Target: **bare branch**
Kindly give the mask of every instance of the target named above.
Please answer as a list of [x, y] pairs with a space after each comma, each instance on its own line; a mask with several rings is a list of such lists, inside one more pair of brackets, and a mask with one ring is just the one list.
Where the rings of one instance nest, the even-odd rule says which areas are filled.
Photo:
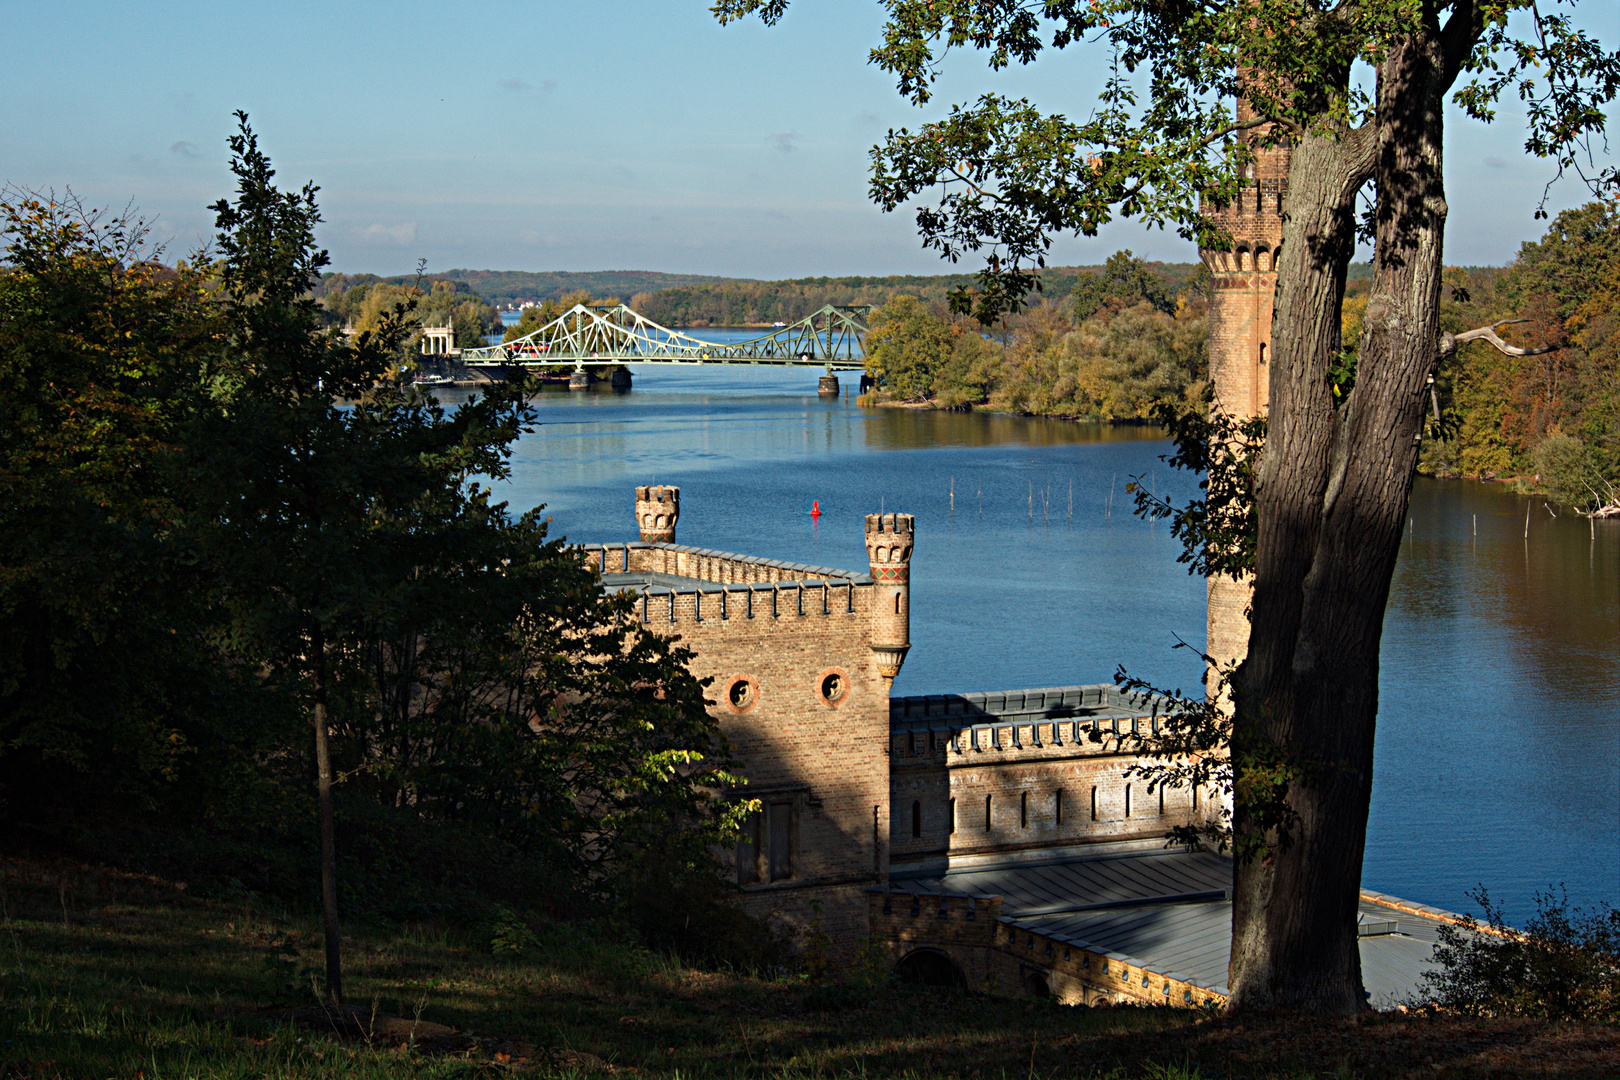
[[1546, 354], [1558, 349], [1562, 346], [1554, 344], [1531, 349], [1527, 349], [1509, 345], [1495, 332], [1498, 327], [1529, 321], [1525, 319], [1511, 319], [1497, 322], [1488, 326], [1473, 329], [1455, 335], [1452, 340], [1455, 345], [1475, 340], [1486, 340], [1506, 355], [1519, 357]]

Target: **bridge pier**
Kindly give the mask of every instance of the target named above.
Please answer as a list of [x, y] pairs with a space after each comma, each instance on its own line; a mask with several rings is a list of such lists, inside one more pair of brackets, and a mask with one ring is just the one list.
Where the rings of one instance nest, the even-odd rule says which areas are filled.
[[588, 390], [591, 384], [591, 377], [589, 371], [582, 367], [577, 367], [570, 375], [568, 385], [570, 391], [583, 391]]
[[836, 397], [840, 394], [840, 386], [838, 378], [829, 370], [818, 379], [818, 395]]
[[628, 368], [620, 367], [614, 370], [611, 385], [614, 390], [629, 390], [632, 386], [632, 376]]

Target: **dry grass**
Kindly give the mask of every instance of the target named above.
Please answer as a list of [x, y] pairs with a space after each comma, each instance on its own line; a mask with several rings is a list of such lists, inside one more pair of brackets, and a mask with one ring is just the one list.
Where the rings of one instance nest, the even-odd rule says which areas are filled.
[[1589, 1077], [1620, 1076], [1620, 1031], [1381, 1014], [1330, 1023], [1279, 1017], [1238, 1024], [1170, 1010], [1092, 1010], [892, 988], [817, 990], [798, 980], [692, 970], [629, 945], [604, 923], [570, 923], [540, 928], [540, 950], [524, 960], [488, 956], [475, 925], [357, 929], [346, 943], [350, 1015], [324, 1027], [310, 987], [320, 953], [314, 923], [269, 906], [198, 901], [175, 883], [99, 870], [13, 862], [4, 863], [0, 945], [0, 1078], [359, 1077], [458, 1077], [513, 1072], [523, 1075], [679, 1077], [683, 1080], [815, 1080], [860, 1077], [1056, 1080], [1062, 1078]]

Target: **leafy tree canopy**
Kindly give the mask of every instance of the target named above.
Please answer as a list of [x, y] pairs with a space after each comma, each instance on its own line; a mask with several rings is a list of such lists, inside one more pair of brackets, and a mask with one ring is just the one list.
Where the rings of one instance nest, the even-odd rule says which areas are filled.
[[[1525, 149], [1597, 183], [1613, 183], [1613, 168], [1587, 175], [1589, 140], [1606, 126], [1601, 106], [1620, 90], [1620, 63], [1572, 21], [1573, 0], [1545, 13], [1530, 0], [1207, 0], [1053, 0], [1039, 4], [1020, 0], [886, 0], [887, 20], [871, 61], [896, 77], [899, 93], [919, 105], [929, 101], [951, 50], [978, 49], [993, 69], [1034, 62], [1046, 51], [1091, 46], [1106, 53], [1107, 79], [1083, 121], [994, 93], [951, 107], [948, 117], [915, 130], [892, 130], [873, 154], [871, 197], [889, 212], [932, 190], [938, 200], [916, 210], [921, 241], [951, 261], [983, 251], [987, 260], [977, 295], [956, 294], [987, 322], [1028, 293], [1056, 234], [1090, 235], [1120, 216], [1171, 229], [1205, 247], [1223, 248], [1229, 241], [1200, 209], [1200, 197], [1222, 207], [1233, 202], [1256, 149], [1309, 135], [1336, 135], [1378, 120], [1378, 101], [1356, 72], [1378, 67], [1402, 41], [1435, 34], [1444, 42], [1444, 63], [1465, 79], [1452, 96], [1469, 116], [1489, 123], [1504, 95], [1518, 98], [1528, 115]], [[755, 13], [773, 24], [785, 14], [788, 0], [717, 0], [712, 9], [723, 24]]]

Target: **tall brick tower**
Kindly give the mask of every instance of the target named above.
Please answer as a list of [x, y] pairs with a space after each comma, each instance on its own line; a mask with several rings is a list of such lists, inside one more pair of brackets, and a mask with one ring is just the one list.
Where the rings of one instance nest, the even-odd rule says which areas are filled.
[[871, 649], [875, 656], [879, 672], [887, 688], [899, 672], [909, 649], [909, 566], [914, 544], [914, 515], [889, 513], [878, 515], [867, 515], [865, 521], [865, 541], [869, 556], [870, 572], [876, 583], [872, 621]]
[[636, 487], [636, 517], [642, 543], [674, 543], [679, 511], [679, 488], [665, 485], [654, 485]]
[[[1209, 364], [1215, 399], [1213, 407], [1238, 420], [1264, 414], [1268, 407], [1271, 330], [1277, 278], [1276, 265], [1282, 238], [1282, 202], [1286, 190], [1290, 153], [1286, 146], [1254, 147], [1255, 161], [1248, 167], [1246, 184], [1233, 204], [1223, 208], [1206, 207], [1204, 212], [1232, 237], [1232, 251], [1200, 250], [1200, 256], [1214, 277], [1209, 315]], [[1246, 655], [1249, 627], [1245, 613], [1252, 591], [1251, 583], [1220, 577], [1207, 580], [1207, 652], [1222, 669]], [[1240, 122], [1252, 119], [1254, 112], [1241, 98], [1236, 111]], [[1253, 140], [1262, 139], [1264, 129], [1257, 129]]]

